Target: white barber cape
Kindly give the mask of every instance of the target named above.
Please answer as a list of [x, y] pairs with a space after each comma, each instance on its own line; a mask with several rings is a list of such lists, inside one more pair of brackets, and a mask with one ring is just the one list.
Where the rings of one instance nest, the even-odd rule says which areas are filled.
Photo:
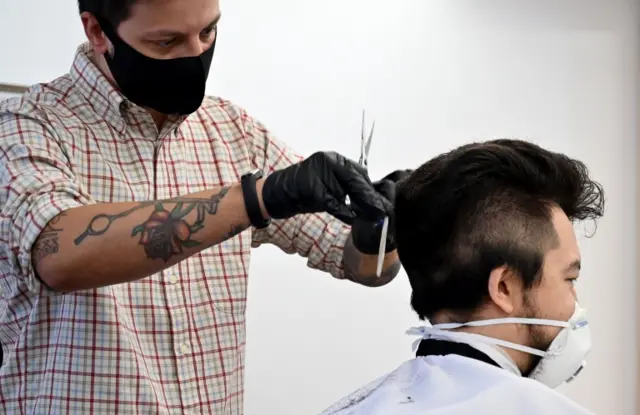
[[486, 415], [594, 415], [554, 390], [537, 381], [519, 376], [509, 371], [472, 358], [450, 354], [424, 356], [407, 361], [394, 371], [365, 386], [324, 411], [321, 415]]

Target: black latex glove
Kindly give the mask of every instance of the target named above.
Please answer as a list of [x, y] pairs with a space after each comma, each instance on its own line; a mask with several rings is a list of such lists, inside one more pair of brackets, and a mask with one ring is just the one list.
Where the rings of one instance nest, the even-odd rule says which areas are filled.
[[[352, 235], [354, 246], [357, 250], [365, 254], [374, 255], [378, 254], [382, 229], [382, 221], [371, 221], [366, 218], [357, 217], [352, 224]], [[397, 170], [378, 181], [373, 183], [374, 187], [379, 194], [392, 204], [395, 198], [396, 186], [399, 181], [410, 174], [413, 170]], [[386, 242], [385, 251], [387, 253], [396, 249], [395, 238], [395, 215], [392, 213], [389, 217], [389, 225]]]
[[[356, 217], [375, 222], [382, 219], [392, 211], [392, 204], [377, 192], [367, 175], [366, 170], [357, 163], [334, 152], [318, 152], [301, 162], [270, 174], [265, 180], [262, 190], [262, 197], [266, 210], [273, 219], [285, 219], [299, 214], [308, 213], [326, 212], [348, 224], [352, 224]], [[345, 204], [345, 199], [348, 194], [350, 201], [350, 205]]]

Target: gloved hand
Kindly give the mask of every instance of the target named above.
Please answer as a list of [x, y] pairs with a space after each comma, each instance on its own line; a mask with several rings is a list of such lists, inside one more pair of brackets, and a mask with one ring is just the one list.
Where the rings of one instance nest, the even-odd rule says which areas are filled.
[[[382, 230], [382, 221], [371, 221], [363, 217], [358, 217], [353, 221], [352, 228], [352, 236], [354, 247], [362, 253], [370, 255], [377, 255], [379, 250], [380, 241]], [[397, 183], [410, 174], [413, 170], [396, 170], [379, 181], [373, 183], [374, 187], [379, 194], [392, 205], [394, 201]], [[391, 252], [396, 249], [395, 238], [395, 217], [393, 213], [389, 217], [389, 225], [386, 242], [385, 253]]]
[[[270, 174], [265, 180], [262, 189], [262, 199], [266, 210], [272, 219], [283, 219], [305, 213], [327, 212], [347, 224], [352, 224], [356, 217], [373, 222], [379, 221], [392, 212], [392, 204], [378, 193], [368, 177], [366, 170], [357, 163], [334, 152], [318, 152], [301, 162]], [[350, 205], [345, 204], [345, 199], [348, 194], [350, 201]]]

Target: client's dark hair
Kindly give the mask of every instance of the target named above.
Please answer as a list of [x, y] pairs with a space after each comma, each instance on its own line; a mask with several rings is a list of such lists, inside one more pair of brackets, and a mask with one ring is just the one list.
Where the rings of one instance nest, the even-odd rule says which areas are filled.
[[413, 291], [411, 304], [422, 320], [431, 318], [437, 312], [445, 310], [465, 319], [488, 298], [488, 278], [493, 269], [506, 264], [521, 277], [525, 287], [530, 288], [538, 282], [545, 253], [557, 243], [557, 235], [551, 220], [551, 207], [558, 205], [572, 221], [600, 218], [604, 210], [604, 196], [602, 186], [590, 178], [586, 166], [581, 162], [558, 153], [551, 152], [526, 141], [502, 139], [466, 145], [432, 159], [418, 168], [398, 185], [395, 203], [396, 240], [400, 259], [408, 275]]
[[104, 18], [115, 28], [117, 28], [121, 22], [128, 19], [130, 15], [132, 6], [140, 0], [78, 0], [79, 13], [89, 12], [96, 16]]

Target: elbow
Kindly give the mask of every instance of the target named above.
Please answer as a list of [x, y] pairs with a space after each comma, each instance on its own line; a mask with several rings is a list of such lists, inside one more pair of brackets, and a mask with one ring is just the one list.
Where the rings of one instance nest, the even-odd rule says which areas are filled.
[[45, 258], [39, 261], [35, 261], [34, 268], [35, 277], [50, 290], [56, 292], [68, 292], [75, 291], [68, 270], [66, 270], [52, 258]]
[[393, 281], [397, 273], [390, 269], [386, 270], [379, 276], [374, 273], [372, 274], [361, 274], [357, 275], [351, 274], [345, 274], [345, 278], [359, 285], [371, 288], [375, 288], [382, 287], [388, 284]]
[[61, 242], [59, 236], [59, 231], [48, 225], [39, 236], [34, 243], [31, 249], [31, 258], [33, 271], [36, 278], [49, 289], [55, 292], [67, 292], [79, 290], [73, 285], [78, 282], [77, 273], [77, 267], [72, 266], [72, 264], [78, 264], [78, 255], [60, 252]]
[[381, 287], [386, 285], [393, 281], [398, 274], [401, 268], [401, 263], [398, 261], [393, 262], [384, 269], [379, 277], [377, 275], [374, 285], [371, 287]]
[[401, 267], [399, 259], [395, 250], [385, 254], [381, 275], [377, 275], [378, 261], [378, 255], [374, 255], [364, 254], [357, 250], [353, 242], [353, 238], [349, 237], [345, 243], [343, 253], [343, 266], [345, 278], [360, 285], [373, 288], [387, 285], [397, 276]]

